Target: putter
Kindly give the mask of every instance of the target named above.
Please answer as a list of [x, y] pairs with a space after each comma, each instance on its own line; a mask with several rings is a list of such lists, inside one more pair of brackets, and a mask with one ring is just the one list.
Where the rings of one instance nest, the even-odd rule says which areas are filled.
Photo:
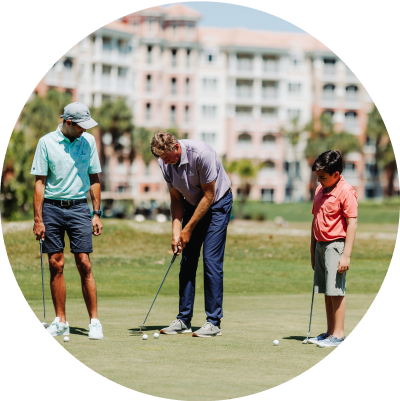
[[163, 279], [155, 297], [145, 318], [141, 326], [140, 326], [138, 330], [136, 329], [130, 331], [131, 334], [143, 334], [142, 329], [143, 328], [146, 321], [158, 295], [170, 269], [175, 260], [177, 256], [177, 254], [176, 252], [173, 256], [173, 257], [166, 273]]
[[42, 243], [42, 239], [39, 239], [40, 247], [41, 266], [42, 280], [42, 285], [43, 301], [44, 315], [44, 319], [42, 323], [43, 327], [45, 328], [49, 327], [49, 324], [44, 320], [46, 320], [45, 301], [44, 282], [43, 264]]
[[313, 308], [313, 304], [315, 288], [313, 284], [312, 302], [311, 305], [310, 319], [309, 326], [309, 330], [307, 334], [307, 338], [301, 343], [306, 344], [308, 343], [308, 338], [310, 334], [311, 324], [312, 314]]

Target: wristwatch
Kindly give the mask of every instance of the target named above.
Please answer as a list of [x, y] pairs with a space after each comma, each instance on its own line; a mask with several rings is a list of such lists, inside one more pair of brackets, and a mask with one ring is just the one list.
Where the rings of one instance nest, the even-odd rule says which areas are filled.
[[96, 216], [101, 217], [102, 214], [101, 210], [97, 210], [99, 211], [93, 211], [93, 215], [98, 215]]

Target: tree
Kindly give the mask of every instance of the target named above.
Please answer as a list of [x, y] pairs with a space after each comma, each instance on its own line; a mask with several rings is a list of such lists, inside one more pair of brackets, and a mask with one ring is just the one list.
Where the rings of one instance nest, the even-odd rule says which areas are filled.
[[[394, 192], [394, 178], [397, 171], [397, 166], [393, 148], [390, 139], [387, 129], [377, 107], [375, 105], [373, 109], [368, 115], [367, 136], [375, 140], [376, 144], [375, 167], [375, 172], [380, 168], [384, 170], [386, 174], [388, 184], [385, 193], [388, 196], [393, 196]], [[373, 178], [378, 181], [378, 175]]]
[[251, 160], [243, 159], [238, 161], [226, 162], [224, 167], [227, 173], [231, 175], [236, 173], [240, 179], [240, 187], [239, 206], [237, 214], [237, 218], [240, 219], [242, 215], [245, 204], [249, 196], [253, 180], [256, 176], [259, 169], [259, 165], [255, 165]]
[[7, 150], [3, 167], [1, 187], [1, 209], [3, 218], [15, 220], [33, 212], [33, 201], [34, 179], [30, 172], [34, 154], [34, 150], [29, 146], [26, 136], [22, 130], [17, 131], [13, 131]]
[[47, 133], [55, 131], [60, 122], [60, 117], [63, 113], [64, 107], [71, 102], [71, 93], [59, 92], [54, 89], [49, 89], [45, 97], [42, 97], [37, 95], [24, 106], [21, 115], [20, 123], [27, 136], [28, 142], [33, 142], [35, 147], [39, 138]]
[[141, 127], [136, 127], [132, 132], [132, 137], [131, 141], [134, 152], [133, 158], [138, 154], [142, 154], [141, 155], [144, 162], [147, 167], [154, 158], [153, 153], [152, 155], [150, 145], [153, 133], [145, 128]]
[[[306, 126], [304, 131], [308, 131], [309, 135], [304, 153], [310, 167], [311, 168], [316, 158], [322, 153], [328, 150], [339, 150], [342, 156], [344, 162], [348, 154], [352, 152], [361, 152], [361, 146], [356, 136], [345, 131], [339, 132], [340, 133], [335, 132], [331, 116], [325, 113], [322, 113], [317, 121], [314, 117]], [[316, 176], [315, 172], [311, 172], [310, 182], [309, 186], [310, 198], [312, 201], [316, 188]]]

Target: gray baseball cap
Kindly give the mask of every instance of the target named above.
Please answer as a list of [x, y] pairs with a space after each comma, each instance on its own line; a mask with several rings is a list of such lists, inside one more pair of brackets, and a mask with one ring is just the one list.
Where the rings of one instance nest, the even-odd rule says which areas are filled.
[[89, 110], [87, 106], [83, 104], [78, 102], [73, 103], [69, 104], [64, 108], [64, 114], [59, 117], [66, 120], [70, 120], [77, 123], [81, 127], [85, 129], [89, 129], [99, 124], [94, 120], [92, 119]]

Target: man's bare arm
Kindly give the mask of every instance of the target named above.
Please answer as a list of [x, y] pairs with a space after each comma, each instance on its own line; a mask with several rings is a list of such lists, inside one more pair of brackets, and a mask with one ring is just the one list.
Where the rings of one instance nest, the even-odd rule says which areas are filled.
[[178, 248], [178, 244], [179, 238], [181, 231], [181, 224], [183, 216], [184, 208], [184, 199], [182, 195], [179, 191], [174, 188], [169, 188], [170, 195], [171, 201], [171, 205], [170, 210], [171, 208], [172, 228], [172, 239], [171, 246], [174, 253], [180, 254], [181, 249]]
[[[100, 181], [97, 173], [95, 174], [89, 174], [90, 182], [90, 192], [93, 206], [93, 210], [96, 211], [100, 210], [101, 190]], [[103, 226], [102, 225], [100, 217], [98, 215], [94, 215], [92, 220], [93, 232], [94, 235], [97, 236], [101, 235]]]
[[214, 201], [215, 197], [215, 181], [206, 184], [202, 184], [203, 196], [196, 209], [192, 217], [180, 234], [179, 243], [181, 245], [181, 249], [184, 249], [190, 239], [192, 233], [195, 227], [200, 220], [206, 213], [209, 209]]
[[44, 200], [45, 187], [47, 176], [36, 176], [34, 191], [34, 197], [33, 201], [34, 207], [34, 221], [33, 232], [36, 236], [36, 240], [42, 239], [43, 242], [45, 238], [45, 228], [42, 217], [42, 213]]
[[345, 245], [342, 257], [340, 259], [338, 266], [338, 272], [343, 273], [349, 270], [350, 260], [352, 249], [355, 239], [356, 232], [357, 226], [357, 218], [346, 218], [347, 226], [348, 224]]

